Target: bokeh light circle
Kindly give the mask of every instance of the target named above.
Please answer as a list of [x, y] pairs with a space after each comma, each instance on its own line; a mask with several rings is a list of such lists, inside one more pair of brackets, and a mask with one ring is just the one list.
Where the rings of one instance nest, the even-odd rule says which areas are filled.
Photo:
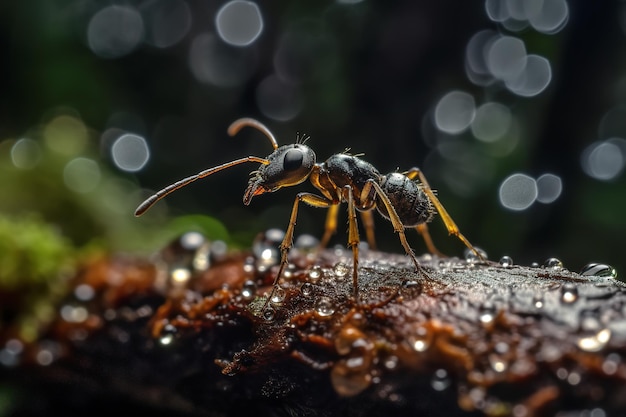
[[68, 162], [65, 166], [63, 172], [64, 183], [72, 191], [80, 193], [87, 193], [94, 190], [99, 184], [101, 177], [101, 172], [97, 163], [89, 158], [79, 157]]
[[512, 116], [509, 108], [499, 103], [493, 102], [488, 102], [483, 104], [477, 109], [475, 117], [471, 125], [472, 134], [481, 141], [490, 143], [499, 140], [509, 131], [512, 123]]
[[150, 154], [147, 142], [143, 137], [134, 134], [126, 133], [116, 139], [111, 148], [111, 154], [114, 164], [121, 170], [129, 172], [135, 172], [141, 170], [149, 160]]
[[16, 141], [11, 148], [10, 153], [11, 161], [15, 167], [26, 170], [34, 168], [39, 163], [42, 158], [42, 152], [39, 143], [33, 139], [23, 138]]
[[502, 36], [491, 43], [487, 54], [487, 58], [486, 62], [490, 72], [496, 78], [504, 81], [516, 79], [523, 71], [526, 65], [526, 60], [527, 56], [526, 49], [524, 42], [518, 38], [510, 36]]
[[512, 92], [523, 97], [532, 97], [538, 95], [546, 89], [550, 83], [552, 78], [552, 73], [550, 63], [546, 58], [536, 55], [530, 55], [526, 56], [526, 64], [523, 71], [515, 78], [509, 79], [505, 81], [506, 87]]
[[259, 36], [263, 29], [263, 19], [259, 8], [255, 3], [248, 1], [234, 0], [227, 3], [218, 11], [215, 21], [218, 34], [223, 41], [231, 45], [240, 47], [252, 44]]
[[558, 199], [562, 192], [563, 187], [561, 178], [556, 175], [547, 173], [540, 176], [536, 179], [538, 194], [536, 200], [540, 203], [544, 204], [548, 204], [552, 203]]
[[502, 183], [499, 190], [499, 198], [500, 202], [505, 208], [516, 211], [525, 210], [533, 204], [537, 198], [538, 194], [537, 183], [533, 178], [527, 175], [519, 173], [515, 173], [506, 178]]
[[598, 180], [609, 181], [614, 179], [623, 171], [626, 160], [622, 147], [614, 140], [603, 141], [595, 142], [588, 146], [583, 152], [581, 158], [581, 164], [584, 172], [589, 176]]
[[87, 39], [89, 47], [94, 53], [100, 57], [108, 59], [115, 59], [126, 55], [133, 51], [143, 40], [144, 32], [144, 25], [142, 17], [135, 9], [129, 6], [110, 5], [102, 9], [93, 16], [88, 24], [87, 33]]
[[435, 126], [440, 130], [446, 133], [453, 134], [459, 134], [468, 128], [474, 119], [476, 110], [474, 98], [466, 92], [456, 90], [448, 93], [440, 99], [435, 108], [434, 117]]

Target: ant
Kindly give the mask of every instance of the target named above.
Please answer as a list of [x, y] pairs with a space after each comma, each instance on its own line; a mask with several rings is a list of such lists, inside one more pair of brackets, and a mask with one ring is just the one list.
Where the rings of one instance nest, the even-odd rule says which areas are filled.
[[457, 237], [481, 260], [485, 260], [484, 256], [464, 237], [431, 188], [422, 172], [416, 167], [402, 173], [396, 172], [383, 175], [371, 164], [346, 151], [330, 156], [325, 162], [317, 163], [314, 151], [304, 144], [309, 137], [298, 138], [294, 144], [279, 146], [272, 132], [259, 121], [249, 118], [235, 120], [228, 128], [228, 134], [233, 137], [245, 126], [260, 130], [270, 141], [275, 151], [265, 158], [250, 156], [238, 159], [208, 169], [170, 185], [145, 200], [135, 211], [135, 216], [140, 216], [161, 199], [173, 192], [197, 180], [242, 163], [253, 162], [262, 164], [252, 173], [243, 197], [243, 204], [249, 205], [253, 197], [303, 183], [307, 178], [322, 195], [302, 191], [296, 195], [287, 229], [280, 246], [281, 257], [279, 270], [274, 280], [271, 293], [267, 300], [270, 300], [288, 263], [288, 253], [292, 245], [299, 205], [303, 202], [313, 207], [328, 208], [324, 234], [320, 242], [320, 247], [325, 247], [336, 229], [339, 204], [346, 202], [348, 209], [348, 244], [352, 251], [353, 263], [353, 298], [358, 305], [358, 287], [357, 274], [360, 242], [356, 212], [360, 212], [370, 247], [375, 248], [373, 212], [374, 208], [385, 218], [391, 222], [406, 252], [420, 274], [427, 276], [406, 239], [404, 228], [415, 228], [422, 236], [430, 253], [441, 254], [435, 247], [425, 225], [432, 220], [436, 211], [440, 215], [449, 233]]

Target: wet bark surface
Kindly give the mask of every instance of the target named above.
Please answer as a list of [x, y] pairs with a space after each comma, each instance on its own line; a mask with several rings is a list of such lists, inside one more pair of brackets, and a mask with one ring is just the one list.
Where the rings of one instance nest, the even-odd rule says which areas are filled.
[[425, 255], [419, 258], [427, 274], [419, 274], [406, 256], [361, 250], [358, 273], [359, 301], [353, 299], [351, 252], [340, 248], [319, 253], [302, 248], [293, 250], [279, 289], [267, 300], [276, 271], [277, 252], [269, 245], [247, 253], [228, 253], [204, 240], [192, 248], [177, 241], [150, 260], [118, 256], [99, 259], [85, 266], [72, 283], [72, 291], [58, 307], [58, 316], [34, 343], [24, 343], [6, 333], [0, 355], [6, 380], [21, 384], [23, 395], [12, 415], [103, 415], [148, 412], [155, 415], [225, 416], [250, 415], [341, 415], [510, 416], [620, 416], [626, 405], [626, 285], [614, 279], [614, 270], [602, 265], [589, 266], [580, 274], [569, 271], [555, 259], [536, 267], [519, 266], [505, 260], [499, 263]]

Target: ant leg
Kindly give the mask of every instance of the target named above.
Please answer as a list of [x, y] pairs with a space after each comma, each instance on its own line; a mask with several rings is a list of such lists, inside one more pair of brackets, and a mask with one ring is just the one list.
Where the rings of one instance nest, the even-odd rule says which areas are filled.
[[372, 210], [360, 211], [360, 213], [362, 222], [364, 226], [365, 231], [368, 244], [370, 249], [375, 250], [377, 249], [374, 232], [374, 218]]
[[319, 245], [320, 249], [327, 247], [331, 237], [336, 232], [337, 226], [337, 218], [338, 214], [339, 204], [330, 205], [327, 215], [325, 223], [325, 231]]
[[408, 243], [404, 230], [404, 226], [391, 202], [380, 185], [373, 180], [369, 179], [363, 189], [363, 192], [369, 191], [370, 187], [373, 187], [380, 200], [384, 205], [387, 211], [395, 232], [397, 232], [402, 245], [406, 252], [413, 262], [418, 272], [424, 276], [429, 276], [419, 263], [414, 252]]
[[486, 260], [482, 254], [461, 234], [459, 228], [445, 209], [430, 187], [424, 175], [419, 168], [411, 168], [405, 175], [411, 179], [418, 178], [422, 185], [422, 189], [432, 202], [443, 221], [447, 229], [449, 234], [455, 236], [464, 243], [466, 247], [470, 249], [480, 260], [484, 261]]
[[352, 187], [347, 185], [343, 188], [346, 190], [348, 207], [348, 221], [349, 225], [348, 232], [348, 245], [351, 249], [353, 254], [353, 295], [356, 305], [359, 305], [358, 294], [358, 268], [359, 244], [360, 240], [357, 221], [356, 212], [354, 204], [354, 199]]
[[431, 237], [426, 223], [423, 223], [415, 226], [416, 231], [421, 235], [425, 243], [428, 250], [431, 254], [434, 254], [443, 257], [447, 256], [440, 251], [436, 248]]
[[321, 196], [310, 193], [303, 192], [297, 194], [294, 202], [288, 226], [280, 246], [281, 257], [279, 269], [272, 285], [272, 289], [263, 307], [264, 310], [273, 296], [277, 287], [279, 281], [288, 263], [288, 253], [293, 244], [293, 236], [297, 218], [299, 202], [303, 202], [313, 207], [328, 208], [332, 206], [333, 202]]

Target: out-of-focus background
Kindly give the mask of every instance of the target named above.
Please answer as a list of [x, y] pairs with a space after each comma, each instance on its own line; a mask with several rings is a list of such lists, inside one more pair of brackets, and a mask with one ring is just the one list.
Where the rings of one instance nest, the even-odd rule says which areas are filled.
[[[114, 250], [148, 252], [162, 246], [170, 234], [199, 223], [211, 237], [248, 248], [256, 233], [271, 227], [285, 228], [295, 193], [313, 188], [308, 184], [255, 198], [248, 208], [240, 202], [253, 164], [243, 164], [177, 191], [138, 220], [133, 215], [134, 207], [153, 191], [203, 169], [248, 155], [267, 156], [272, 148], [263, 135], [248, 128], [232, 139], [226, 133], [227, 126], [238, 117], [251, 116], [265, 123], [283, 144], [293, 142], [297, 133], [307, 134], [320, 162], [349, 147], [385, 173], [420, 166], [465, 235], [495, 260], [506, 254], [522, 265], [556, 257], [575, 272], [591, 261], [609, 264], [625, 275], [624, 244], [626, 225], [626, 6], [623, 2], [575, 0], [398, 1], [342, 0], [329, 1], [63, 0], [2, 1], [0, 9], [0, 226], [6, 259], [22, 238], [53, 258], [67, 248], [106, 247]], [[321, 236], [325, 210], [302, 207], [296, 232]], [[430, 230], [442, 252], [462, 256], [464, 247], [435, 220]], [[383, 250], [402, 251], [390, 224], [379, 218], [376, 234]], [[426, 250], [416, 233], [409, 236], [418, 253]], [[343, 226], [334, 242], [345, 244]], [[58, 244], [45, 248], [49, 234]]]

